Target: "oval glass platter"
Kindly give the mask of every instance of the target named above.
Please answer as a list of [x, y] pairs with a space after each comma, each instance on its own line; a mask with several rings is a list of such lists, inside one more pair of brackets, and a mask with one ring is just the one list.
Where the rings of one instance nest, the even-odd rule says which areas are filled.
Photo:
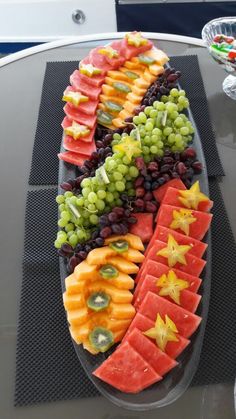
[[[142, 391], [136, 394], [130, 394], [124, 393], [116, 389], [95, 377], [92, 373], [116, 348], [115, 346], [105, 353], [96, 355], [92, 355], [80, 345], [76, 344], [72, 339], [74, 347], [81, 364], [89, 377], [101, 394], [120, 407], [136, 411], [142, 411], [154, 409], [165, 406], [172, 403], [182, 395], [186, 391], [190, 384], [197, 369], [200, 357], [203, 341], [208, 312], [210, 294], [211, 274], [211, 239], [209, 230], [204, 240], [209, 245], [203, 258], [208, 261], [201, 277], [203, 280], [199, 292], [203, 296], [196, 312], [202, 319], [199, 328], [191, 337], [191, 342], [183, 352], [177, 359], [178, 365], [168, 373], [162, 380]], [[198, 158], [203, 163], [203, 169], [201, 174], [194, 176], [194, 180], [199, 180], [202, 192], [207, 195], [209, 194], [207, 173], [205, 160], [200, 138], [191, 111], [187, 111], [187, 115], [195, 129], [194, 139], [192, 143], [196, 150]], [[59, 160], [59, 176], [58, 183], [59, 185], [68, 178], [76, 177], [76, 168]], [[65, 279], [68, 275], [64, 261], [60, 257], [60, 271], [62, 291], [65, 292]], [[60, 186], [58, 193], [62, 193]]]

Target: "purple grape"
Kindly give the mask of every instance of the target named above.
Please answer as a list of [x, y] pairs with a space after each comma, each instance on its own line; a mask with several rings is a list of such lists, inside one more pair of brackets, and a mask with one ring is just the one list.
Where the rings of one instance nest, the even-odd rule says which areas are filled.
[[100, 235], [102, 238], [106, 238], [110, 236], [112, 233], [112, 231], [110, 227], [104, 227], [102, 230], [101, 228]]
[[112, 212], [108, 214], [108, 220], [112, 223], [117, 221], [118, 217], [116, 213], [117, 212]]

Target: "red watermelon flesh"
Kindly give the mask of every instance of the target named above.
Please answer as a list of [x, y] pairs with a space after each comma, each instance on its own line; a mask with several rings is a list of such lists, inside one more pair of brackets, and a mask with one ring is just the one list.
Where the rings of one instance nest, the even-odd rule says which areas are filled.
[[[161, 288], [156, 286], [157, 278], [150, 275], [146, 275], [140, 286], [139, 291], [134, 303], [134, 307], [138, 310], [148, 291], [150, 291], [158, 295]], [[195, 312], [199, 304], [201, 299], [200, 295], [192, 292], [187, 289], [183, 289], [185, 290], [180, 291], [180, 306], [189, 311], [193, 313]], [[174, 304], [176, 304], [172, 298], [168, 296], [161, 296]]]
[[127, 43], [127, 39], [126, 38], [121, 41], [121, 52], [127, 61], [128, 60], [131, 58], [143, 53], [153, 47], [153, 43], [149, 40], [148, 39], [146, 44], [139, 47], [136, 47]]
[[95, 86], [95, 87], [99, 87], [104, 83], [105, 77], [101, 75], [95, 75], [91, 77], [88, 76], [79, 72], [78, 76], [78, 80], [80, 80], [86, 83], [91, 86], [91, 88]]
[[148, 243], [151, 238], [153, 234], [153, 214], [149, 213], [136, 213], [132, 215], [137, 219], [137, 223], [130, 226], [129, 232], [140, 237], [143, 243]]
[[[80, 142], [82, 141], [87, 143], [91, 143], [93, 140], [95, 129], [94, 127], [86, 137], [82, 137], [79, 139], [74, 141], [78, 141]], [[62, 128], [64, 129], [72, 125], [72, 121], [66, 116], [63, 120], [61, 124]]]
[[112, 65], [107, 62], [106, 57], [105, 55], [101, 54], [98, 52], [100, 49], [104, 49], [104, 46], [100, 46], [91, 50], [89, 54], [89, 60], [92, 65], [101, 69], [106, 72], [112, 69], [113, 69]]
[[[90, 99], [86, 102], [82, 102], [77, 106], [75, 106], [69, 102], [67, 104], [73, 108], [75, 107], [77, 110], [82, 112], [88, 115], [95, 115], [98, 104], [98, 100], [92, 100]], [[70, 91], [76, 91], [72, 86], [68, 86], [65, 91], [65, 93], [66, 93]]]
[[[202, 240], [209, 228], [211, 223], [212, 218], [212, 214], [207, 213], [193, 210], [191, 210], [191, 213], [194, 218], [196, 218], [196, 221], [189, 225], [189, 236], [194, 238], [198, 240]], [[158, 211], [156, 220], [158, 224], [168, 228], [172, 228], [170, 226], [173, 220], [173, 211], [180, 212], [181, 208], [170, 205], [166, 205], [162, 204]], [[185, 234], [181, 229], [177, 229], [173, 231], [179, 232], [181, 235]]]
[[[79, 67], [81, 65], [83, 65], [91, 64], [89, 57], [88, 55], [87, 57], [85, 57], [82, 61], [81, 59]], [[101, 70], [101, 74], [100, 75], [105, 77], [106, 75], [106, 71], [105, 71], [101, 69], [99, 70]]]
[[151, 292], [148, 292], [143, 300], [139, 309], [139, 313], [149, 318], [155, 322], [158, 314], [164, 319], [166, 314], [174, 322], [180, 335], [186, 338], [190, 337], [194, 333], [198, 327], [201, 321], [201, 317], [200, 317], [169, 301]]
[[94, 141], [90, 142], [86, 142], [78, 140], [74, 140], [72, 137], [67, 135], [63, 137], [63, 147], [67, 150], [77, 154], [86, 156], [90, 156], [92, 152], [96, 151], [96, 146]]
[[[201, 273], [206, 263], [206, 261], [195, 256], [187, 252], [185, 255], [186, 263], [188, 264], [184, 265], [178, 262], [173, 266], [176, 269], [180, 269], [178, 270], [191, 274], [189, 275], [199, 276]], [[168, 243], [164, 243], [158, 240], [156, 240], [153, 245], [148, 254], [148, 259], [150, 259], [164, 264], [168, 267], [168, 259], [164, 257], [159, 255], [157, 257], [157, 252], [166, 247]], [[141, 268], [141, 270], [144, 268], [147, 258], [146, 258]]]
[[156, 382], [161, 380], [162, 377], [156, 373], [154, 369], [150, 366], [148, 362], [144, 360], [142, 356], [126, 341], [119, 346], [93, 373], [97, 377], [121, 391], [127, 393], [137, 393]]
[[180, 190], [185, 190], [187, 189], [183, 182], [182, 182], [180, 178], [175, 178], [177, 179], [171, 179], [171, 180], [164, 184], [154, 191], [153, 190], [153, 194], [155, 198], [158, 202], [161, 202], [168, 188], [171, 187]]
[[162, 376], [168, 372], [177, 365], [177, 362], [166, 354], [166, 353], [159, 349], [156, 344], [143, 334], [139, 329], [135, 328], [128, 336], [127, 341], [142, 357], [144, 359], [148, 362], [158, 375]]
[[85, 160], [86, 160], [86, 157], [77, 153], [67, 151], [65, 152], [59, 153], [58, 156], [59, 160], [62, 160], [66, 162], [77, 166], [81, 166], [83, 165]]
[[189, 254], [192, 254], [200, 258], [202, 257], [207, 247], [207, 244], [191, 237], [189, 237], [179, 233], [175, 230], [170, 229], [161, 225], [157, 225], [151, 240], [148, 245], [145, 252], [145, 256], [148, 256], [148, 253], [152, 246], [155, 241], [155, 240], [159, 240], [163, 242], [167, 243], [168, 239], [168, 236], [170, 233], [179, 244], [184, 245], [186, 244], [191, 246], [191, 249], [189, 250]]
[[[172, 188], [168, 188], [168, 189], [166, 192], [164, 198], [163, 196], [162, 204], [173, 205], [173, 206], [182, 207], [183, 209], [184, 205], [179, 200], [180, 195], [178, 191], [178, 189]], [[198, 207], [198, 211], [209, 212], [213, 205], [213, 201], [212, 201], [209, 199], [208, 201], [204, 201], [199, 203]]]
[[[130, 335], [132, 331], [136, 328], [142, 332], [144, 332], [148, 330], [153, 327], [154, 327], [154, 321], [151, 320], [138, 312], [135, 316], [131, 324], [128, 329], [127, 333], [123, 339], [122, 343], [128, 340]], [[165, 349], [165, 353], [170, 357], [174, 359], [178, 357], [180, 354], [187, 346], [190, 342], [189, 340], [177, 334], [178, 340], [178, 342], [168, 342]], [[150, 339], [151, 342], [156, 342], [152, 339]]]
[[[139, 292], [139, 290], [143, 282], [144, 282], [147, 274], [151, 275], [157, 278], [161, 277], [163, 274], [167, 274], [169, 272], [170, 268], [167, 266], [163, 264], [148, 259], [146, 262], [141, 274], [137, 282], [138, 282], [134, 293], [134, 302], [137, 297]], [[189, 282], [189, 286], [188, 290], [192, 292], [197, 292], [202, 282], [203, 281], [199, 278], [191, 275], [174, 268], [172, 268], [172, 269], [178, 278], [180, 278]]]
[[70, 78], [70, 82], [76, 91], [80, 91], [82, 94], [87, 96], [93, 100], [97, 101], [101, 92], [101, 87], [95, 87], [95, 85], [92, 89], [90, 85], [85, 82], [80, 78], [80, 74], [79, 70], [75, 70], [71, 75]]
[[63, 109], [66, 115], [70, 120], [75, 121], [90, 128], [94, 128], [95, 124], [96, 124], [97, 116], [95, 115], [87, 115], [78, 110], [76, 107], [73, 107], [67, 104], [66, 104]]

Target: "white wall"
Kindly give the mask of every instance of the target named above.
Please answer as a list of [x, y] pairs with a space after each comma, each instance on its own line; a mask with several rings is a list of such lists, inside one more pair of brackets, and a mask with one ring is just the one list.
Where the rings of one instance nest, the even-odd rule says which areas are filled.
[[[51, 41], [62, 37], [79, 35], [96, 33], [111, 32], [116, 31], [115, 0], [0, 0], [0, 42], [24, 42]], [[75, 24], [72, 19], [72, 14], [77, 8], [84, 12], [86, 19], [83, 24]]]

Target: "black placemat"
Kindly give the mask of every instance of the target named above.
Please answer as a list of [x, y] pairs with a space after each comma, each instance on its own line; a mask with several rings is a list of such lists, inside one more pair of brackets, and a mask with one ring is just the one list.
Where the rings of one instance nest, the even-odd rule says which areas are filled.
[[[47, 63], [43, 87], [33, 153], [29, 184], [34, 185], [50, 185], [57, 184], [58, 174], [58, 161], [57, 154], [60, 150], [62, 135], [61, 123], [64, 116], [63, 111], [63, 104], [61, 100], [62, 94], [65, 88], [69, 83], [69, 76], [78, 65], [75, 60], [70, 62], [53, 62]], [[209, 176], [221, 176], [224, 174], [217, 151], [215, 139], [210, 120], [206, 96], [198, 62], [197, 56], [180, 56], [171, 58], [171, 64], [182, 71], [181, 85], [186, 91], [191, 103], [191, 108], [199, 131], [203, 146], [207, 164], [207, 168]]]
[[[66, 322], [62, 301], [58, 258], [53, 246], [57, 228], [57, 207], [55, 203], [56, 188], [52, 189], [28, 192], [25, 229], [25, 246], [23, 264], [23, 279], [21, 295], [17, 350], [15, 405], [25, 405], [41, 402], [70, 399], [91, 396], [98, 394], [92, 383], [88, 380], [77, 358], [71, 342]], [[210, 191], [211, 197], [214, 201], [214, 215], [212, 227], [212, 285], [210, 307], [204, 343], [199, 367], [193, 381], [193, 385], [226, 382], [234, 381], [236, 359], [234, 355], [236, 344], [234, 307], [236, 298], [236, 285], [235, 281], [236, 263], [236, 247], [217, 181], [210, 180]]]

